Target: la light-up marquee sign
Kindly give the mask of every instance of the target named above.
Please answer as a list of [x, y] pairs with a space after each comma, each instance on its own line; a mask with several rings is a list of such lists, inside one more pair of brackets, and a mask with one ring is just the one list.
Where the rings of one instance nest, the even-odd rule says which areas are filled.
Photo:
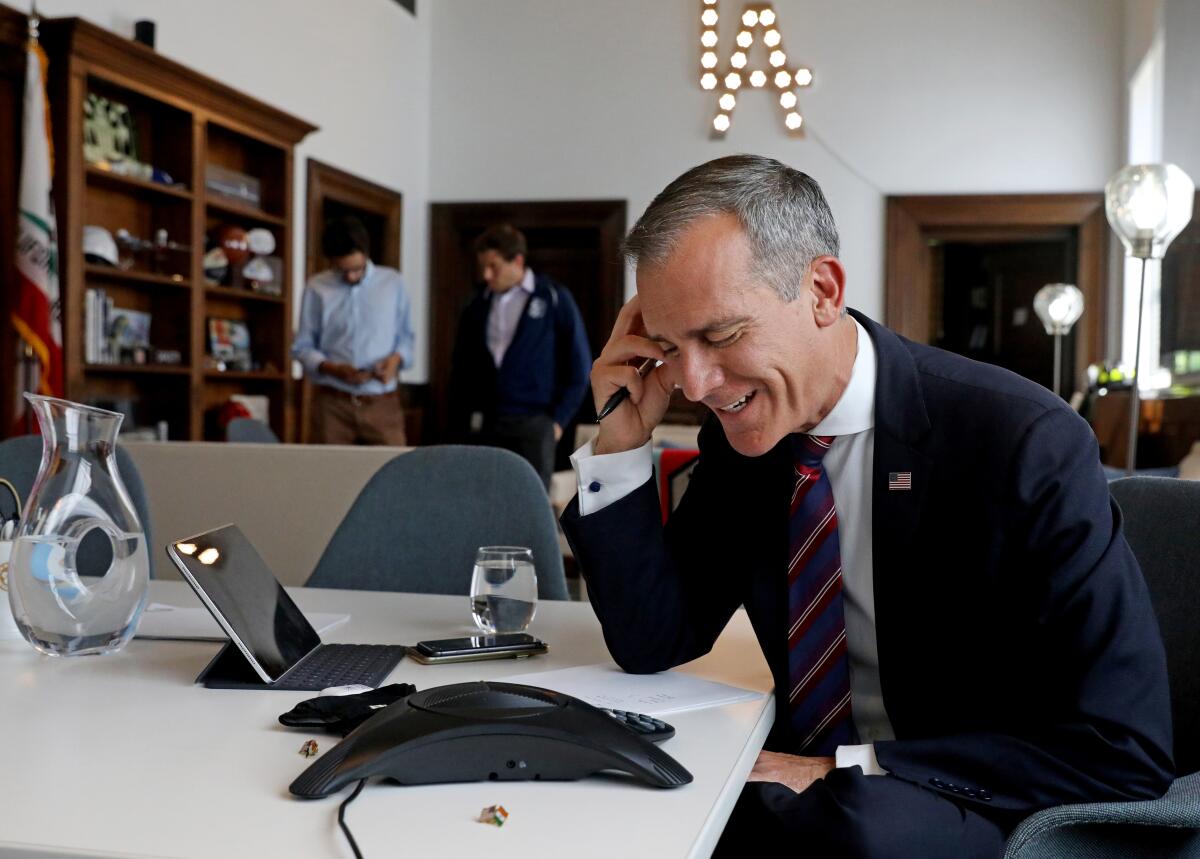
[[764, 89], [777, 96], [785, 130], [794, 137], [802, 135], [803, 118], [797, 108], [796, 89], [810, 86], [813, 81], [812, 70], [806, 67], [789, 65], [778, 23], [778, 16], [771, 5], [748, 4], [743, 7], [734, 49], [722, 58], [717, 54], [720, 41], [717, 30], [720, 19], [718, 0], [701, 0], [700, 72], [699, 83], [703, 89], [717, 94], [717, 109], [711, 121], [712, 137], [721, 138], [731, 127], [733, 110], [747, 89]]

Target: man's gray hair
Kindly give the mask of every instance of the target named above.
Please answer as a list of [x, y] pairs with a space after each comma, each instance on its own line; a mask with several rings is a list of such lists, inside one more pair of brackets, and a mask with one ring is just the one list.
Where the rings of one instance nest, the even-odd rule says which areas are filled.
[[654, 267], [666, 262], [685, 230], [701, 217], [725, 214], [735, 215], [754, 248], [755, 275], [767, 282], [786, 301], [797, 299], [807, 266], [818, 256], [839, 254], [839, 239], [834, 219], [818, 183], [809, 176], [773, 159], [752, 155], [735, 155], [710, 161], [691, 169], [673, 181], [653, 200], [626, 238], [622, 250], [629, 261]]

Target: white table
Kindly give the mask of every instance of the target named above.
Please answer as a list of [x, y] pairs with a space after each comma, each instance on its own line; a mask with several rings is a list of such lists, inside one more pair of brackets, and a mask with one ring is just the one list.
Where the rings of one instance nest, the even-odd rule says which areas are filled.
[[[276, 717], [312, 692], [208, 690], [192, 682], [219, 647], [215, 643], [135, 640], [119, 655], [65, 659], [40, 656], [22, 640], [0, 642], [0, 859], [20, 856], [347, 857], [352, 855], [335, 819], [339, 796], [310, 802], [291, 797], [286, 787], [311, 762], [297, 753], [305, 739], [316, 738], [323, 753], [338, 739], [280, 727]], [[618, 855], [676, 857], [709, 855], [774, 719], [773, 698], [767, 695], [756, 701], [669, 715], [678, 735], [663, 746], [695, 776], [693, 784], [666, 791], [614, 778], [591, 778], [576, 782], [479, 783], [410, 787], [373, 780], [347, 811], [347, 819], [367, 859], [398, 856], [612, 857]], [[471, 633], [467, 600], [459, 597], [344, 591], [293, 589], [294, 598], [304, 610], [349, 613], [353, 618], [327, 635], [328, 641], [404, 643]], [[424, 667], [405, 658], [388, 682], [412, 682], [417, 688], [609, 661], [594, 614], [587, 603], [543, 602], [530, 630], [552, 646], [549, 655], [528, 659]], [[773, 684], [748, 622], [740, 611], [711, 653], [679, 670], [765, 693]], [[197, 600], [182, 582], [154, 581], [151, 601], [194, 606]], [[502, 829], [474, 822], [483, 806], [503, 804], [512, 815]]]

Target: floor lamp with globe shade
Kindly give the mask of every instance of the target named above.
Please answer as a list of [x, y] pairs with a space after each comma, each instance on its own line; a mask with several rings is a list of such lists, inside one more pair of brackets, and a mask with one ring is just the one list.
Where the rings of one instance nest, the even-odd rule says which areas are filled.
[[1105, 188], [1106, 214], [1110, 225], [1124, 246], [1127, 257], [1141, 259], [1141, 265], [1133, 373], [1131, 378], [1129, 432], [1125, 473], [1132, 475], [1135, 467], [1139, 407], [1140, 359], [1143, 307], [1147, 262], [1152, 259], [1161, 261], [1170, 243], [1191, 221], [1195, 186], [1190, 177], [1175, 164], [1139, 164], [1124, 167], [1110, 179]]

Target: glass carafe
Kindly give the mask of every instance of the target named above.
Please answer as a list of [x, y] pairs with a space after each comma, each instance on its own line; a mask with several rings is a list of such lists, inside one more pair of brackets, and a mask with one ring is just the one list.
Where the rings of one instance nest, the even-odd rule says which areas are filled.
[[116, 438], [123, 415], [50, 397], [26, 394], [39, 420], [44, 445], [40, 468], [17, 530], [9, 570], [10, 604], [19, 631], [37, 650], [50, 655], [67, 656], [116, 652], [131, 639], [145, 603], [148, 585], [149, 560], [144, 531], [115, 464]]

